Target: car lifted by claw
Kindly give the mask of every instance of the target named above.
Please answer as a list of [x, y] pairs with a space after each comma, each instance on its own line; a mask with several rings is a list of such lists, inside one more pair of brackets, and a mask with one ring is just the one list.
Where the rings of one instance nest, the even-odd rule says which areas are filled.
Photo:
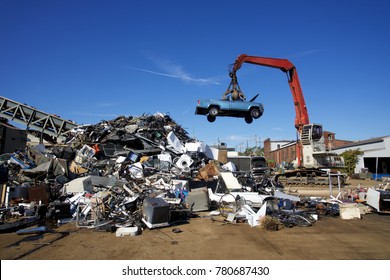
[[258, 119], [263, 115], [264, 109], [263, 104], [253, 101], [258, 97], [259, 93], [249, 101], [246, 101], [246, 97], [240, 89], [236, 77], [232, 77], [232, 80], [227, 90], [223, 95], [222, 100], [207, 99], [203, 100], [199, 100], [196, 107], [195, 114], [200, 115], [207, 115], [207, 120], [210, 122], [214, 122], [217, 116], [222, 116], [244, 118], [247, 124], [253, 123], [253, 119]]
[[207, 115], [207, 120], [210, 122], [214, 122], [217, 116], [240, 117], [245, 118], [246, 123], [252, 123], [254, 118], [256, 119], [262, 116], [264, 109], [262, 103], [243, 101], [219, 100], [199, 100], [197, 105], [195, 114], [202, 115]]

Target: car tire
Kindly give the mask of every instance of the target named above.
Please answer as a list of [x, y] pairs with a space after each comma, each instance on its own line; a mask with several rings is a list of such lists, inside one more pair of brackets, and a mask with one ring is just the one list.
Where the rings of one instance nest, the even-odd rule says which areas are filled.
[[209, 122], [214, 122], [216, 119], [216, 117], [214, 116], [209, 115], [208, 114], [207, 119]]
[[247, 124], [251, 124], [253, 122], [253, 118], [251, 116], [247, 116], [245, 117], [245, 121]]
[[261, 113], [259, 109], [260, 108], [251, 108], [250, 112], [250, 116], [255, 119], [259, 119], [257, 118], [261, 117]]
[[218, 115], [219, 111], [219, 110], [218, 108], [213, 106], [214, 107], [210, 107], [209, 110], [209, 115], [213, 117], [216, 117]]

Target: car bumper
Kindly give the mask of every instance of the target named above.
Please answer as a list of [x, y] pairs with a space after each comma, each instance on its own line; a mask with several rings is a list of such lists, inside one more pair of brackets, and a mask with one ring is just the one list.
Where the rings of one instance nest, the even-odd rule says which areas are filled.
[[210, 112], [209, 111], [207, 108], [197, 107], [196, 107], [195, 114], [200, 115], [206, 115]]

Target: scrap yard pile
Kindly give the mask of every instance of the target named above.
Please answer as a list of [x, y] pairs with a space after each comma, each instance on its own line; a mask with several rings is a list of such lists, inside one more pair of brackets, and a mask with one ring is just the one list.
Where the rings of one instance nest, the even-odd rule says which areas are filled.
[[[50, 219], [58, 224], [75, 223], [79, 228], [102, 229], [116, 232], [118, 236], [141, 233], [143, 229], [163, 227], [188, 222], [200, 212], [208, 211], [211, 215], [222, 216], [225, 222], [246, 222], [252, 226], [258, 226], [266, 215], [286, 226], [314, 224], [315, 220], [309, 213], [335, 213], [335, 207], [320, 201], [304, 199], [286, 194], [266, 177], [259, 184], [250, 178], [250, 174], [238, 174], [231, 164], [218, 161], [218, 150], [188, 136], [187, 132], [170, 117], [160, 113], [152, 115], [143, 115], [139, 117], [119, 117], [110, 121], [103, 121], [95, 125], [79, 126], [72, 130], [67, 139], [63, 143], [28, 145], [25, 150], [1, 156], [1, 178], [3, 207], [1, 211], [2, 222], [0, 226], [1, 232], [9, 232], [20, 231], [36, 222]], [[10, 217], [19, 217], [15, 222], [8, 222]], [[306, 211], [299, 211], [298, 206], [305, 206]]]

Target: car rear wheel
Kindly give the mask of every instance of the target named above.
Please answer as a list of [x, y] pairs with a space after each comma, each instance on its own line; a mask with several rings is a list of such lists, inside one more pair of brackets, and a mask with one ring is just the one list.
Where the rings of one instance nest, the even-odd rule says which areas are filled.
[[245, 118], [245, 122], [249, 124], [251, 124], [253, 122], [253, 118], [250, 116], [246, 116]]
[[207, 119], [209, 122], [214, 122], [216, 119], [216, 117], [214, 116], [209, 115], [208, 114]]
[[209, 115], [213, 117], [216, 117], [218, 115], [219, 111], [217, 107], [211, 107], [209, 110]]
[[251, 117], [255, 119], [259, 118], [261, 116], [261, 112], [260, 112], [259, 108], [251, 108], [250, 113]]

